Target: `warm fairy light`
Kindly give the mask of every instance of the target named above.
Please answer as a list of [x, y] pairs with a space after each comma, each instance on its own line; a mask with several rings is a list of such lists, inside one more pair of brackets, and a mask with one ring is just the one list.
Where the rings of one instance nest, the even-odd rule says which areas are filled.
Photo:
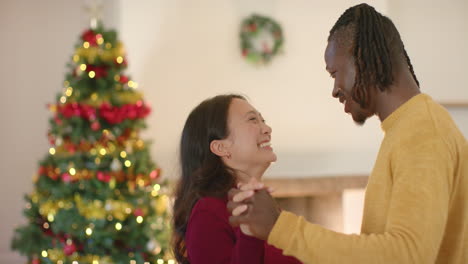
[[114, 189], [116, 185], [116, 182], [115, 178], [112, 178], [109, 183], [109, 187], [112, 189]]
[[120, 79], [120, 75], [115, 75], [114, 78], [115, 81], [119, 81]]
[[63, 104], [65, 104], [67, 100], [65, 96], [63, 96], [60, 98], [60, 102]]
[[152, 190], [151, 193], [152, 196], [155, 197], [158, 195], [158, 192], [154, 190]]
[[64, 206], [64, 202], [63, 201], [59, 201], [58, 204], [59, 208], [63, 208]]
[[97, 260], [93, 260], [92, 264], [99, 264], [99, 261]]
[[89, 149], [91, 150], [89, 151], [91, 155], [96, 155], [97, 154], [97, 150], [95, 148], [91, 148], [93, 149]]
[[108, 215], [107, 218], [108, 221], [112, 221], [113, 220], [113, 216], [112, 215]]
[[150, 262], [144, 262], [144, 264], [150, 264]]
[[55, 148], [51, 147], [49, 150], [49, 152], [51, 155], [55, 155], [56, 151]]
[[88, 229], [87, 227], [85, 231], [86, 235], [91, 236], [93, 232], [91, 228], [88, 227]]
[[144, 180], [140, 178], [140, 179], [137, 180], [137, 185], [141, 187], [143, 187], [145, 185], [145, 181]]
[[95, 164], [100, 164], [101, 163], [101, 159], [98, 157], [96, 157], [95, 162]]
[[94, 78], [96, 74], [95, 73], [94, 71], [89, 71], [88, 75], [90, 78]]
[[153, 188], [155, 191], [159, 191], [161, 188], [162, 187], [158, 184], [155, 184], [153, 187]]
[[141, 224], [143, 221], [144, 220], [142, 216], [138, 216], [136, 219], [137, 223]]
[[48, 217], [47, 218], [49, 222], [53, 222], [54, 220], [54, 215], [52, 214], [48, 214]]
[[98, 34], [96, 35], [97, 43], [98, 44], [100, 45], [104, 43], [104, 39], [101, 34]]
[[58, 264], [63, 264], [63, 261], [62, 260], [58, 260], [57, 263]]
[[91, 98], [91, 100], [95, 101], [99, 98], [98, 97], [97, 93], [93, 93], [90, 98]]
[[90, 44], [89, 42], [85, 41], [83, 44], [83, 46], [85, 49], [89, 48]]
[[110, 43], [106, 43], [105, 46], [107, 49], [111, 49], [112, 48], [112, 44]]
[[117, 230], [121, 230], [122, 228], [122, 224], [120, 223], [116, 223], [115, 226], [116, 231]]
[[105, 148], [101, 148], [99, 151], [99, 154], [103, 156], [107, 154], [107, 152]]
[[48, 257], [48, 254], [46, 250], [43, 250], [41, 253], [42, 257], [44, 257], [44, 258]]
[[131, 81], [127, 81], [129, 82], [127, 83], [130, 88], [133, 88], [135, 83], [134, 82], [130, 80]]
[[73, 261], [72, 264], [80, 264], [76, 261]]
[[44, 223], [43, 225], [44, 229], [48, 229], [50, 227], [48, 223]]
[[73, 243], [72, 239], [67, 239], [66, 242], [67, 246], [68, 245], [74, 244]]
[[68, 87], [66, 90], [65, 95], [69, 97], [71, 96], [73, 92], [73, 88], [72, 87]]
[[137, 89], [138, 87], [138, 83], [136, 82], [134, 82], [133, 89]]
[[87, 65], [86, 64], [82, 64], [81, 63], [80, 68], [81, 71], [85, 71], [87, 67]]
[[164, 260], [162, 259], [158, 259], [157, 262], [157, 264], [164, 264]]
[[64, 81], [64, 87], [68, 87], [70, 84], [68, 81]]
[[121, 151], [120, 153], [120, 157], [125, 158], [127, 157], [127, 153], [125, 151]]
[[130, 264], [136, 264], [136, 261], [134, 260], [130, 260]]
[[32, 207], [33, 206], [29, 203], [26, 203], [25, 207], [28, 209], [31, 209]]
[[126, 160], [124, 163], [124, 164], [126, 167], [130, 167], [132, 164], [130, 160]]
[[145, 147], [144, 146], [144, 141], [140, 139], [138, 140], [137, 140], [135, 144], [136, 144], [136, 147], [141, 148]]
[[105, 129], [103, 129], [102, 133], [103, 135], [108, 136], [110, 134], [109, 130]]
[[170, 259], [169, 261], [168, 259], [168, 264], [175, 264], [175, 260]]
[[131, 208], [127, 207], [126, 209], [125, 207], [125, 213], [130, 214], [131, 212]]
[[120, 64], [123, 62], [123, 57], [122, 56], [118, 56], [116, 59], [117, 63]]
[[110, 154], [111, 153], [113, 153], [116, 149], [115, 145], [113, 144], [109, 144], [108, 146]]
[[76, 172], [75, 168], [70, 168], [69, 171], [70, 175], [74, 176], [76, 173]]
[[76, 62], [80, 61], [79, 60], [79, 55], [74, 55], [73, 57], [73, 61]]

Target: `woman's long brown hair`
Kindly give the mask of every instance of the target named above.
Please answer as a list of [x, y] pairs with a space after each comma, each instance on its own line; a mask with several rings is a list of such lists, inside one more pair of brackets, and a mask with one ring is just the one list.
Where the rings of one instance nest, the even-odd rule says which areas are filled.
[[172, 246], [175, 257], [180, 264], [189, 264], [186, 251], [185, 242], [185, 235], [188, 221], [193, 207], [200, 197], [209, 196], [225, 198], [230, 188], [235, 185], [236, 180], [227, 166], [222, 162], [221, 158], [212, 153], [210, 149], [210, 143], [214, 140], [225, 139], [229, 134], [227, 123], [229, 107], [234, 98], [245, 100], [243, 96], [231, 94], [233, 95], [220, 95], [206, 100], [199, 104], [189, 115], [184, 126], [180, 143], [180, 153], [181, 177], [176, 188], [175, 195], [175, 201], [173, 209], [173, 229]]

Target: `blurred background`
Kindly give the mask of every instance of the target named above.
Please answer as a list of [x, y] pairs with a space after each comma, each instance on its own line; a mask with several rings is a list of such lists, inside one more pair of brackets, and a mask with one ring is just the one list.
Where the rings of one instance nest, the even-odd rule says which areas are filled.
[[[374, 117], [361, 127], [356, 126], [350, 117], [344, 113], [342, 105], [331, 96], [333, 82], [325, 70], [323, 55], [329, 31], [337, 19], [347, 8], [361, 2], [345, 0], [323, 1], [289, 0], [103, 0], [103, 18], [104, 26], [116, 29], [126, 48], [129, 67], [127, 71], [138, 84], [152, 110], [143, 137], [152, 140], [151, 154], [162, 170], [163, 177], [175, 180], [178, 176], [177, 146], [183, 124], [189, 112], [202, 100], [221, 93], [238, 93], [245, 94], [273, 128], [272, 143], [279, 160], [269, 169], [265, 178], [273, 184], [284, 185], [288, 190], [278, 195], [280, 201], [300, 213], [315, 208], [321, 208], [323, 215], [308, 217], [343, 232], [359, 232], [362, 197], [365, 179], [372, 169], [383, 134], [378, 118]], [[0, 119], [1, 218], [0, 263], [23, 263], [24, 259], [10, 249], [10, 242], [15, 226], [25, 221], [21, 213], [24, 206], [22, 195], [32, 190], [32, 178], [37, 169], [37, 162], [48, 150], [47, 131], [50, 114], [46, 107], [62, 88], [67, 63], [73, 54], [75, 41], [89, 25], [89, 17], [83, 6], [90, 1], [65, 0], [0, 0], [0, 7], [0, 74], [2, 98]], [[421, 89], [446, 106], [464, 134], [468, 137], [468, 88], [464, 79], [468, 57], [468, 2], [464, 0], [379, 0], [367, 2], [393, 20], [399, 30], [421, 85]], [[285, 39], [283, 51], [266, 66], [254, 66], [243, 59], [239, 46], [240, 21], [253, 13], [257, 13], [271, 17], [281, 25]], [[293, 185], [299, 181], [310, 190], [321, 184], [338, 184], [326, 195], [319, 193], [319, 199], [312, 199], [313, 193], [298, 193]], [[329, 212], [339, 215], [339, 223], [328, 224]]]

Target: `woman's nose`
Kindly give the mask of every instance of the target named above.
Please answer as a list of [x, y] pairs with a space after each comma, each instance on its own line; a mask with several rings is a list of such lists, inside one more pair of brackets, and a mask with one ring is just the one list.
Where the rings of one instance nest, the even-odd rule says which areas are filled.
[[264, 123], [263, 124], [263, 132], [264, 134], [268, 134], [268, 135], [272, 133], [272, 128], [268, 125]]

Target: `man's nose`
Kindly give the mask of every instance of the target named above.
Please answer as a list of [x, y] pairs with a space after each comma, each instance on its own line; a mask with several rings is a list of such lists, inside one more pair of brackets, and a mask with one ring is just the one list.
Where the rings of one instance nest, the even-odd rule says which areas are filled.
[[335, 83], [332, 91], [332, 95], [334, 98], [338, 98], [339, 95], [341, 90]]

